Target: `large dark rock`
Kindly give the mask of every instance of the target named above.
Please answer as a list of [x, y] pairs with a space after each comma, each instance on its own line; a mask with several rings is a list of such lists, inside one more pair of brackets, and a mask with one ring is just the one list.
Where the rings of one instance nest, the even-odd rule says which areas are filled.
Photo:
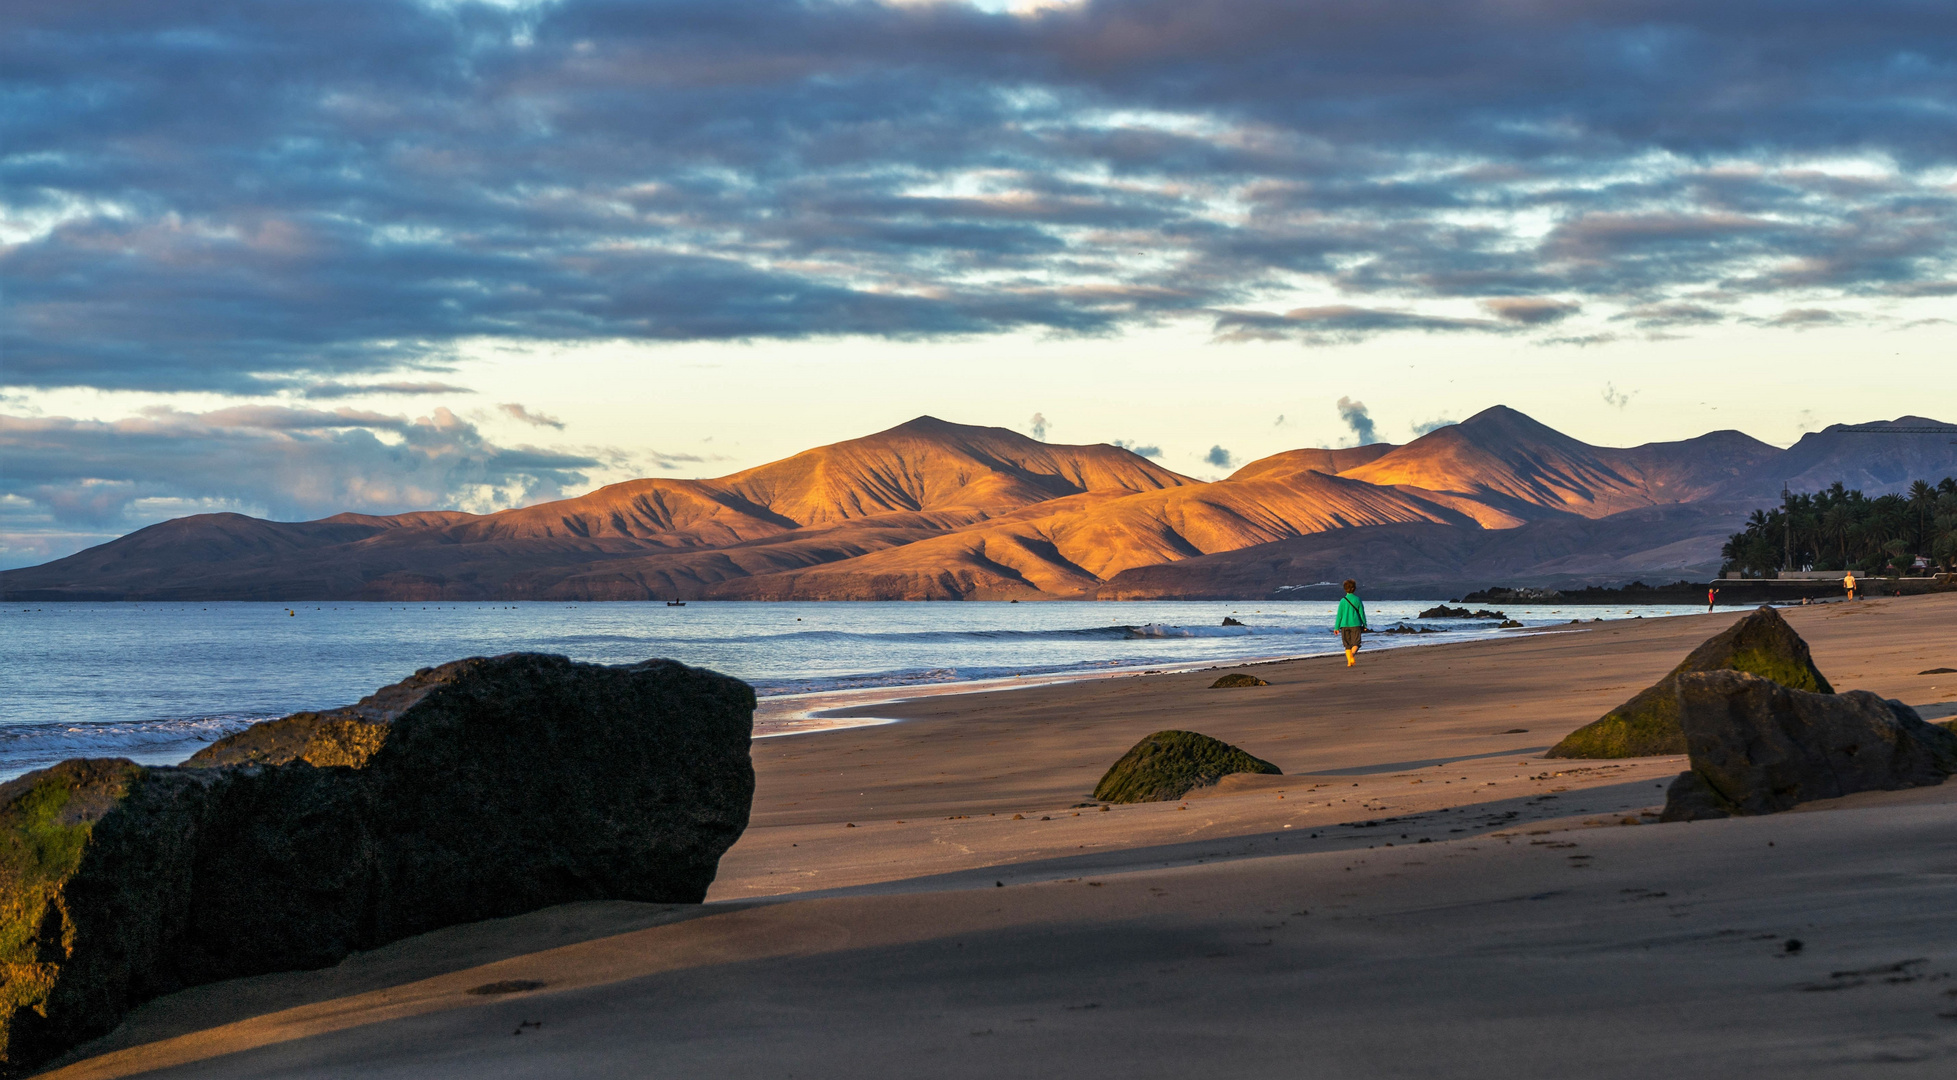
[[121, 759], [69, 761], [0, 786], [0, 1074], [16, 1074], [113, 1027], [131, 1005], [186, 986], [265, 972], [328, 966], [352, 952], [441, 927], [587, 899], [699, 903], [748, 818], [755, 779], [749, 755], [754, 692], [739, 680], [665, 660], [608, 668], [535, 653], [460, 661], [420, 672], [347, 708], [264, 723], [209, 747], [180, 768], [146, 768]]
[[1219, 740], [1190, 731], [1164, 730], [1143, 738], [1108, 770], [1092, 793], [1094, 798], [1105, 802], [1128, 803], [1175, 800], [1197, 787], [1213, 785], [1224, 776], [1234, 773], [1281, 774], [1281, 768]]
[[1912, 708], [1863, 690], [1836, 695], [1801, 692], [1744, 672], [1720, 671], [1684, 674], [1676, 681], [1680, 715], [1692, 767], [1669, 788], [1663, 820], [1674, 821], [1773, 813], [1806, 801], [1870, 790], [1887, 790], [1941, 784], [1957, 767], [1957, 734], [1924, 722]]
[[1685, 754], [1686, 744], [1679, 722], [1676, 681], [1685, 673], [1724, 670], [1748, 672], [1797, 690], [1830, 694], [1833, 688], [1814, 665], [1807, 645], [1777, 611], [1764, 605], [1697, 647], [1664, 678], [1590, 724], [1576, 730], [1552, 747], [1546, 756], [1568, 758], [1618, 758]]

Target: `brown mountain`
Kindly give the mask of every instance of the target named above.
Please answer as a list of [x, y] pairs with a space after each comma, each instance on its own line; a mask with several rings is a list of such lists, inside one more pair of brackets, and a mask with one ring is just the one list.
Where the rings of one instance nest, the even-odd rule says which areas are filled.
[[929, 417], [714, 480], [630, 480], [574, 498], [487, 515], [429, 512], [280, 523], [221, 513], [171, 520], [50, 564], [0, 573], [0, 595], [8, 599], [825, 599], [1258, 596], [1359, 570], [1371, 581], [1408, 587], [1705, 572], [1769, 478], [1877, 475], [1929, 461], [1936, 449], [1833, 428], [1782, 452], [1734, 431], [1624, 449], [1590, 446], [1501, 406], [1406, 444], [1288, 451], [1250, 463], [1222, 482], [1200, 483], [1117, 447], [1046, 445], [1004, 429], [961, 426]]
[[1404, 486], [1453, 495], [1507, 511], [1524, 520], [1537, 520], [1561, 511], [1596, 519], [1636, 507], [1694, 501], [1779, 452], [1775, 448], [1737, 432], [1719, 432], [1678, 443], [1656, 443], [1628, 449], [1593, 447], [1554, 430], [1514, 410], [1497, 405], [1460, 424], [1436, 430], [1369, 463], [1342, 471], [1341, 475], [1375, 484]]

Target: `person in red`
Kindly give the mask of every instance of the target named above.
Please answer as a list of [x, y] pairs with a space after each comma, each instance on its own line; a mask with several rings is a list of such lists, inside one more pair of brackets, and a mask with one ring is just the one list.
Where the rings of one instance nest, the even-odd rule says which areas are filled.
[[1709, 588], [1708, 595], [1708, 612], [1710, 613], [1714, 611], [1716, 600], [1716, 596], [1718, 591], [1716, 587], [1714, 588]]

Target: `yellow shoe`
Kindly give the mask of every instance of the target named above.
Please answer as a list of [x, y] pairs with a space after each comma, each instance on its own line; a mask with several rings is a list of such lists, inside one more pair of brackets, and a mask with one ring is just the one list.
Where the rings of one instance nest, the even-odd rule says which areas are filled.
[[1346, 650], [1347, 662], [1347, 666], [1350, 667], [1355, 666], [1356, 660], [1353, 650]]

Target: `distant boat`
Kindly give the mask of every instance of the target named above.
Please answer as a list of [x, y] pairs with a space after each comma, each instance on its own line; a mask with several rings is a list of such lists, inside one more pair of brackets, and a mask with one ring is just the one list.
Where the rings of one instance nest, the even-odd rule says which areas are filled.
[[667, 601], [665, 606], [672, 607], [681, 607], [686, 606], [684, 601]]

